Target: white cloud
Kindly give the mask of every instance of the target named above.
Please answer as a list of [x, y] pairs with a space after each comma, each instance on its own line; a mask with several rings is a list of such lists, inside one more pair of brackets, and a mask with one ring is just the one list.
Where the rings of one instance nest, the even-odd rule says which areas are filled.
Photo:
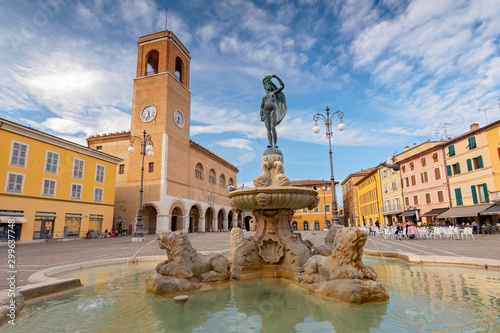
[[252, 141], [248, 140], [249, 139], [238, 138], [229, 139], [229, 140], [214, 142], [217, 144], [221, 146], [228, 147], [237, 148], [239, 149], [253, 151], [254, 149], [252, 146]]

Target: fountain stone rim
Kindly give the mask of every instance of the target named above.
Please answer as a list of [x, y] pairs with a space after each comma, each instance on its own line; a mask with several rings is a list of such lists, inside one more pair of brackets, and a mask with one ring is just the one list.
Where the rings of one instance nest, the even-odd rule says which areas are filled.
[[231, 206], [240, 210], [271, 209], [290, 209], [295, 210], [305, 208], [315, 207], [319, 201], [318, 192], [313, 189], [295, 186], [275, 186], [269, 186], [257, 187], [234, 190], [228, 194]]

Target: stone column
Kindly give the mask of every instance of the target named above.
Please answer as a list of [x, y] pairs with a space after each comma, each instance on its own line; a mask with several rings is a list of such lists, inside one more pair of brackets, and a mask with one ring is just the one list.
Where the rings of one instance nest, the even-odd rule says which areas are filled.
[[190, 231], [189, 227], [190, 225], [190, 218], [188, 215], [185, 219], [185, 233], [189, 233]]
[[218, 219], [215, 217], [213, 217], [212, 220], [212, 232], [217, 231], [218, 231]]
[[225, 232], [229, 231], [228, 224], [228, 218], [224, 218], [223, 223], [223, 231]]
[[205, 232], [205, 218], [200, 216], [199, 218], [198, 231], [199, 232]]
[[170, 231], [170, 216], [168, 215], [157, 215], [157, 222], [156, 234], [159, 234], [163, 232], [167, 232]]

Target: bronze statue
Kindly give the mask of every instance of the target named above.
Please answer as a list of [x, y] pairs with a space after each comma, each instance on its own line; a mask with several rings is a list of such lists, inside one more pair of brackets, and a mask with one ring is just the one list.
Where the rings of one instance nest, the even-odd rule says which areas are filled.
[[[262, 99], [260, 114], [261, 119], [265, 124], [267, 130], [269, 143], [268, 148], [273, 147], [273, 141], [275, 148], [278, 148], [277, 143], [277, 138], [276, 127], [282, 120], [285, 116], [287, 112], [286, 98], [282, 91], [284, 88], [284, 84], [280, 78], [273, 74], [274, 75], [266, 75], [263, 79], [263, 83], [266, 94]], [[280, 89], [272, 82], [272, 78], [276, 78], [280, 85]]]

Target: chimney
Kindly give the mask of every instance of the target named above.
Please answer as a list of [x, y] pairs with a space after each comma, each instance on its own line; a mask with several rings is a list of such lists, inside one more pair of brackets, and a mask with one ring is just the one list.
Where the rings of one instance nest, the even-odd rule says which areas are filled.
[[409, 146], [405, 146], [405, 151], [409, 150]]
[[475, 123], [474, 123], [470, 125], [470, 131], [474, 131], [480, 128], [479, 124]]
[[427, 142], [430, 142], [430, 139], [427, 139]]
[[418, 145], [415, 143], [413, 143], [413, 147], [416, 147]]

